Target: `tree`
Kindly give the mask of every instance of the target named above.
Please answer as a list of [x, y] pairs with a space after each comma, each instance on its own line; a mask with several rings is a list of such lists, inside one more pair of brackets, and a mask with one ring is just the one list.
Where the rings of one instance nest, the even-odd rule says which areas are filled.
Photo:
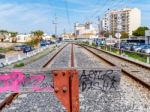
[[121, 32], [121, 38], [128, 38], [129, 36], [130, 35], [126, 32]]
[[34, 31], [30, 33], [33, 34], [35, 38], [39, 41], [43, 40], [42, 39], [42, 35], [43, 37], [44, 32], [40, 30], [36, 30], [38, 31]]
[[16, 32], [9, 32], [12, 38], [12, 42], [15, 43], [17, 42], [17, 38], [16, 37], [18, 33]]
[[6, 37], [6, 34], [10, 33], [6, 30], [0, 30], [1, 38], [0, 36], [0, 41], [3, 42]]
[[52, 36], [55, 40], [56, 37], [57, 36], [53, 34]]
[[33, 39], [30, 41], [25, 43], [32, 46], [38, 46], [39, 43], [42, 39], [42, 35], [43, 37], [44, 32], [40, 30], [35, 30], [37, 31], [32, 31], [31, 34], [33, 35]]
[[16, 32], [10, 32], [11, 37], [16, 37], [18, 33]]
[[109, 37], [109, 32], [107, 31], [101, 31], [100, 34], [103, 35], [105, 36], [103, 37]]
[[4, 33], [2, 34], [6, 33], [10, 33], [6, 30], [0, 30], [0, 33]]
[[149, 28], [147, 27], [141, 27], [137, 28], [135, 31], [134, 30], [132, 34], [135, 36], [145, 36], [145, 30], [149, 30]]

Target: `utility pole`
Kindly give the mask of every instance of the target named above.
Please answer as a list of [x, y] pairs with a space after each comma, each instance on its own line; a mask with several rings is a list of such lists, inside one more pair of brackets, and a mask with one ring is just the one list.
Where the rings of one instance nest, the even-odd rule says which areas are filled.
[[64, 36], [66, 33], [66, 29], [64, 27]]
[[57, 39], [57, 24], [58, 26], [56, 14], [55, 15], [55, 21], [54, 19], [53, 23], [55, 26], [55, 35]]

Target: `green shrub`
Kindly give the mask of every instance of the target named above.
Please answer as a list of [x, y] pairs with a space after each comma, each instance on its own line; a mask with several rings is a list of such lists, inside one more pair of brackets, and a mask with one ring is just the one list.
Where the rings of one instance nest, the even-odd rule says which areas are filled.
[[97, 45], [94, 43], [92, 43], [92, 46], [96, 47]]
[[30, 41], [25, 43], [26, 44], [32, 46], [38, 45], [40, 41], [37, 39], [35, 38]]
[[15, 64], [14, 67], [15, 68], [23, 67], [25, 64], [23, 63], [18, 63], [20, 64]]

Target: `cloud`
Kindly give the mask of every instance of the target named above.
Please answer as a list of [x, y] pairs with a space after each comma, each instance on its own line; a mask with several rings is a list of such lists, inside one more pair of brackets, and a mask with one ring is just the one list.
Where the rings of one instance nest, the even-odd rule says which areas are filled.
[[[66, 8], [63, 6], [60, 7], [52, 5], [35, 3], [33, 4], [23, 4], [11, 3], [13, 4], [7, 3], [0, 3], [0, 28], [4, 28], [10, 30], [16, 30], [20, 32], [31, 32], [29, 31], [37, 28], [41, 28], [43, 30], [50, 32], [49, 30], [48, 30], [51, 25], [51, 32], [53, 32], [53, 28], [52, 21], [54, 18], [56, 12], [59, 19], [59, 26], [65, 26], [67, 31], [67, 27], [69, 26], [66, 18]], [[79, 18], [75, 18], [77, 19], [81, 19], [79, 17], [80, 17], [85, 15], [86, 14], [91, 13], [89, 12], [96, 9], [94, 9], [88, 10], [89, 7], [84, 8], [83, 7], [79, 8], [69, 8], [69, 12], [71, 17], [72, 27], [74, 21], [75, 23], [74, 16], [76, 16]], [[60, 31], [63, 31], [64, 28], [59, 27]], [[78, 14], [80, 16], [77, 16]]]
[[[4, 29], [4, 28], [9, 30], [13, 30], [15, 29], [22, 32], [30, 32], [30, 30], [35, 29], [38, 25], [38, 28], [43, 28], [44, 24], [46, 24], [48, 21], [49, 15], [47, 14], [51, 13], [51, 7], [47, 6], [48, 5], [32, 4], [33, 5], [29, 4], [24, 5], [16, 4], [10, 4], [6, 3], [8, 4], [0, 4], [0, 28]], [[26, 29], [28, 27], [29, 29]], [[26, 30], [24, 30], [25, 28]], [[46, 28], [46, 25], [45, 26]]]
[[[56, 14], [58, 18], [58, 32], [63, 32], [64, 28], [69, 29], [69, 25], [67, 19], [67, 14], [65, 4], [65, 0], [41, 0], [43, 1], [37, 0], [36, 1], [27, 0], [23, 2], [10, 2], [10, 0], [6, 1], [8, 2], [0, 2], [0, 29], [17, 30], [15, 31], [22, 32], [29, 32], [33, 30], [39, 29], [44, 31], [46, 32], [53, 33], [54, 31], [54, 24], [53, 26], [52, 22], [54, 19], [54, 15]], [[85, 0], [87, 1], [79, 0], [66, 0], [68, 3], [68, 9], [70, 17], [72, 30], [73, 28], [73, 23], [77, 21], [80, 22], [85, 22], [86, 18], [86, 17], [92, 21], [97, 21], [95, 17], [102, 15], [107, 8], [111, 7], [115, 8], [119, 6], [116, 6], [113, 6], [113, 4], [123, 4], [123, 3], [118, 2], [123, 0], [115, 0], [117, 1], [111, 0], [103, 0], [105, 1], [97, 0]], [[149, 1], [143, 2], [144, 3], [138, 2], [136, 1], [138, 0], [131, 0], [133, 1], [125, 0], [130, 2], [126, 3], [128, 7], [137, 7], [141, 9], [142, 13], [142, 17], [143, 19], [142, 24], [150, 26], [149, 20], [150, 14]], [[122, 5], [119, 7], [123, 7], [123, 5]]]

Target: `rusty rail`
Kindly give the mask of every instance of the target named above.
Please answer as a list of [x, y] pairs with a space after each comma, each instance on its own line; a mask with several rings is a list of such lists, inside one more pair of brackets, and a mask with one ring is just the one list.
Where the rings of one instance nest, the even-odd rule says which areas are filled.
[[43, 65], [43, 68], [47, 67], [58, 54], [67, 46], [69, 45], [67, 44], [64, 46], [57, 52], [52, 56], [53, 57], [49, 59], [46, 64]]
[[16, 93], [12, 93], [14, 94], [10, 94], [7, 98], [6, 96], [5, 100], [3, 100], [0, 104], [0, 110], [2, 110], [5, 106], [10, 104], [13, 100], [15, 98], [20, 94]]
[[[79, 112], [79, 83], [78, 74], [76, 70], [72, 70], [71, 68], [71, 70], [67, 70], [63, 71], [65, 70], [55, 71], [53, 72], [54, 86], [55, 94], [62, 103], [67, 110], [69, 112]], [[74, 67], [74, 55], [73, 44], [71, 44], [71, 67]]]

